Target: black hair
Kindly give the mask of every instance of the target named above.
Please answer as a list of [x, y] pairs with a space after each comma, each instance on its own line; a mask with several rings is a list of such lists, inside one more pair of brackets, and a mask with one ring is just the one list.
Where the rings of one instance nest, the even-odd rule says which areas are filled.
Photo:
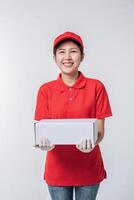
[[72, 39], [67, 39], [63, 40], [56, 45], [53, 50], [53, 54], [56, 55], [57, 48], [64, 42], [67, 41], [71, 41], [75, 43], [79, 48], [82, 56], [83, 54], [83, 47], [76, 41]]

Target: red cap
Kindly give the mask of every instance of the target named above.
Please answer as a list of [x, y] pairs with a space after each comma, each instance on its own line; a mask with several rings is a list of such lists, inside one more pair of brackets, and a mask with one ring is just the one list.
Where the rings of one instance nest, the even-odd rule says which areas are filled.
[[72, 32], [66, 32], [62, 34], [55, 38], [53, 46], [54, 49], [55, 47], [58, 43], [67, 39], [71, 39], [75, 41], [80, 44], [83, 49], [84, 47], [83, 42], [80, 36]]

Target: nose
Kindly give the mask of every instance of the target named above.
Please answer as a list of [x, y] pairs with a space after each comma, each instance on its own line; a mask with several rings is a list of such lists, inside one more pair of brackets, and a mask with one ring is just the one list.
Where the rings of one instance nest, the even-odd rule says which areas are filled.
[[71, 57], [70, 52], [66, 52], [65, 55], [65, 59], [71, 59]]

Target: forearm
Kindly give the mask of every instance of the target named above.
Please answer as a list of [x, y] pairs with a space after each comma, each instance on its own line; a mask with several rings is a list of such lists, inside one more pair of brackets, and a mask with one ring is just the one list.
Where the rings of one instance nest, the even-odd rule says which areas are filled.
[[98, 119], [98, 135], [95, 145], [99, 144], [102, 140], [104, 137], [104, 131], [105, 127], [104, 129], [105, 125], [105, 119]]
[[102, 140], [104, 138], [104, 134], [103, 134], [99, 132], [98, 133], [98, 137], [95, 143], [95, 145], [99, 144]]

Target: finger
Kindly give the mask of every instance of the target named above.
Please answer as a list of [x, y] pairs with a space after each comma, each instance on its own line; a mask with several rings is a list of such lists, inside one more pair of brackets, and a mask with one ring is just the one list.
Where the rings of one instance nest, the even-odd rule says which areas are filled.
[[80, 149], [80, 144], [76, 144], [76, 148], [79, 149]]
[[82, 149], [85, 150], [87, 150], [87, 139], [84, 139], [83, 141], [83, 145]]
[[88, 153], [92, 151], [92, 144], [90, 139], [82, 139], [80, 144], [77, 145], [78, 150], [79, 150], [84, 153]]
[[79, 146], [79, 147], [82, 151], [83, 147], [84, 139], [81, 139]]
[[49, 146], [51, 143], [49, 139], [47, 138], [46, 137], [46, 141]]
[[47, 143], [46, 139], [47, 138], [43, 139], [43, 143], [41, 147], [41, 150], [48, 150], [49, 149], [49, 145]]
[[43, 141], [42, 144], [42, 146], [47, 146], [47, 142], [48, 144], [47, 139], [45, 136], [42, 141]]
[[43, 145], [43, 138], [40, 138], [39, 143], [39, 147], [42, 147]]
[[51, 143], [49, 139], [47, 138], [45, 138], [44, 141], [44, 145], [51, 146]]
[[81, 141], [81, 143], [76, 145], [76, 147], [79, 151], [84, 152], [83, 145], [83, 141]]
[[91, 148], [90, 139], [88, 139], [87, 142], [87, 149], [90, 149]]
[[90, 142], [90, 147], [92, 150], [93, 147], [91, 139]]
[[43, 146], [39, 148], [42, 150], [45, 151], [49, 150], [48, 149], [48, 147], [47, 146]]

